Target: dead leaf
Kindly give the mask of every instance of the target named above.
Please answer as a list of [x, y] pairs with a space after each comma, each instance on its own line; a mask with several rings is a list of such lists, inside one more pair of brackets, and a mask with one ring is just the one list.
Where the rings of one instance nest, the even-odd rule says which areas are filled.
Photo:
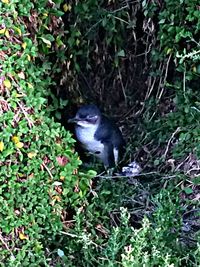
[[18, 77], [22, 79], [25, 79], [25, 75], [24, 72], [20, 72], [19, 74], [18, 72]]
[[4, 148], [4, 144], [3, 141], [0, 141], [0, 151], [2, 152]]
[[61, 202], [61, 197], [59, 196], [53, 196], [52, 199], [57, 201], [60, 202]]
[[21, 142], [17, 142], [19, 143], [16, 143], [16, 147], [20, 149], [25, 145]]
[[37, 153], [33, 151], [31, 153], [30, 151], [27, 155], [29, 156], [27, 157], [31, 159], [34, 158], [37, 154]]
[[28, 235], [27, 237], [24, 233], [19, 233], [19, 238], [22, 240], [27, 240], [28, 239]]
[[19, 143], [19, 137], [17, 136], [12, 136], [12, 140], [15, 144], [18, 143]]
[[9, 79], [5, 79], [3, 83], [6, 88], [10, 89], [11, 87], [11, 83]]
[[65, 156], [59, 156], [57, 157], [56, 158], [56, 159], [59, 165], [61, 166], [65, 166], [69, 161], [69, 159]]

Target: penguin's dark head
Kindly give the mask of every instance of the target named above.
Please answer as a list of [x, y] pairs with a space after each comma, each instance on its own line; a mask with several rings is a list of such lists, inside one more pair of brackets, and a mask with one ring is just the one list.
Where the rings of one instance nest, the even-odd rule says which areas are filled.
[[80, 108], [79, 109], [76, 114], [74, 118], [68, 120], [68, 122], [73, 123], [75, 123], [80, 126], [85, 127], [89, 127], [93, 125], [98, 125], [100, 121], [101, 115], [101, 113], [97, 106], [92, 104], [90, 105], [85, 105]]

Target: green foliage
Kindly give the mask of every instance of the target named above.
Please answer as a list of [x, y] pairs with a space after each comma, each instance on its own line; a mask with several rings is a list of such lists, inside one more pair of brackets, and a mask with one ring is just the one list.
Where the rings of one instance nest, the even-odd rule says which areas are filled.
[[67, 44], [68, 50], [68, 59], [73, 61], [75, 69], [79, 72], [82, 68], [80, 63], [85, 62], [86, 70], [91, 70], [92, 66], [92, 60], [100, 34], [102, 33], [104, 37], [101, 39], [101, 43], [105, 45], [107, 50], [112, 47], [115, 53], [113, 59], [116, 65], [120, 57], [124, 57], [124, 52], [122, 49], [123, 40], [122, 36], [125, 34], [124, 27], [125, 20], [127, 20], [128, 15], [127, 11], [122, 9], [115, 12], [110, 11], [104, 8], [104, 1], [95, 1], [92, 0], [88, 1], [79, 1], [71, 4], [70, 17], [71, 22], [73, 22], [69, 27], [66, 37]]
[[158, 61], [169, 55], [173, 55], [174, 59], [176, 58], [177, 70], [181, 72], [186, 71], [187, 73], [186, 80], [189, 80], [189, 76], [193, 75], [193, 78], [200, 73], [198, 72], [199, 66], [199, 50], [198, 35], [200, 28], [200, 12], [198, 6], [198, 1], [193, 1], [185, 0], [181, 1], [177, 9], [177, 3], [171, 0], [166, 0], [162, 3], [162, 7], [158, 5], [154, 2], [147, 3], [146, 1], [143, 1], [143, 7], [145, 10], [145, 15], [153, 18], [157, 16], [157, 12], [159, 12], [158, 19], [159, 29], [157, 37], [161, 51], [154, 51], [154, 59]]
[[[194, 191], [187, 185], [187, 178], [193, 186], [192, 176], [185, 175], [187, 166], [194, 166], [192, 161], [184, 163], [190, 154], [199, 159], [199, 96], [198, 92], [199, 66], [199, 32], [198, 1], [180, 1], [180, 7], [172, 0], [160, 1], [142, 1], [142, 8], [134, 4], [130, 6], [136, 13], [138, 8], [145, 16], [142, 29], [147, 34], [146, 41], [151, 43], [146, 45], [144, 53], [148, 62], [143, 68], [149, 68], [149, 77], [145, 81], [148, 86], [147, 92], [143, 92], [142, 107], [139, 113], [141, 119], [133, 133], [132, 127], [130, 133], [131, 143], [129, 152], [138, 151], [138, 160], [143, 161], [144, 165], [159, 174], [164, 172], [169, 174], [169, 170], [177, 173], [170, 178], [154, 180], [153, 185], [149, 188], [149, 182], [144, 183], [144, 188], [132, 187], [125, 181], [107, 181], [103, 183], [97, 199], [93, 199], [84, 209], [77, 212], [75, 217], [74, 228], [65, 233], [67, 237], [61, 239], [65, 245], [61, 248], [63, 253], [62, 262], [74, 266], [171, 266], [199, 266], [199, 249], [197, 243], [191, 248], [182, 241], [184, 223], [182, 219], [183, 212], [191, 206], [198, 209], [200, 205], [192, 200], [187, 199], [187, 205], [183, 205], [186, 194], [195, 199]], [[128, 9], [105, 6], [103, 2], [91, 1], [76, 1], [67, 12], [67, 38], [66, 42], [69, 49], [66, 54], [70, 66], [68, 72], [72, 69], [73, 73], [82, 72], [89, 79], [87, 75], [92, 74], [92, 78], [98, 76], [98, 68], [102, 70], [102, 79], [113, 79], [123, 73], [125, 82], [128, 88], [124, 93], [128, 97], [130, 88], [135, 86], [134, 82], [128, 84], [129, 78], [133, 74], [131, 56], [136, 60], [141, 51], [134, 53], [130, 48], [133, 41], [130, 36], [139, 36], [135, 26], [141, 23], [140, 18], [134, 16]], [[127, 97], [131, 104], [126, 110], [129, 115], [136, 104], [135, 98]], [[120, 207], [128, 208], [130, 215], [120, 218], [119, 211]], [[122, 64], [121, 57], [130, 60], [127, 67]], [[109, 99], [108, 105], [111, 105], [108, 90], [102, 99]], [[134, 224], [141, 223], [143, 218], [143, 225], [137, 229]], [[112, 97], [117, 91], [116, 83], [112, 84], [115, 90]], [[129, 123], [134, 115], [130, 115], [127, 119]], [[128, 77], [125, 68], [131, 69]], [[178, 176], [177, 172], [181, 172], [183, 176]], [[135, 47], [140, 45], [140, 39]], [[194, 234], [195, 243], [198, 240]], [[97, 83], [100, 88], [102, 83]]]
[[[75, 225], [73, 231], [64, 232], [63, 242], [65, 239], [66, 247], [62, 249], [63, 254], [62, 259], [62, 265], [68, 264], [71, 266], [119, 266], [119, 264], [126, 267], [131, 266], [176, 266], [189, 266], [194, 263], [193, 258], [192, 251], [187, 250], [186, 248], [182, 249], [180, 243], [182, 221], [181, 216], [181, 210], [178, 197], [174, 195], [172, 190], [168, 188], [168, 190], [163, 190], [150, 199], [155, 201], [155, 210], [152, 214], [151, 219], [144, 217], [142, 224], [139, 229], [130, 226], [131, 214], [133, 211], [129, 213], [125, 207], [117, 211], [120, 218], [120, 224], [116, 226], [110, 226], [108, 221], [102, 219], [98, 224], [94, 224], [96, 215], [95, 213], [91, 213], [90, 206], [86, 207], [85, 210], [79, 210], [75, 218]], [[100, 213], [103, 212], [104, 204], [101, 204], [101, 199], [95, 198], [93, 200], [96, 204]], [[129, 195], [130, 192], [127, 191], [125, 196]], [[113, 203], [111, 197], [109, 203]], [[103, 218], [102, 213], [100, 218]], [[93, 225], [96, 225], [95, 230]], [[114, 195], [114, 189], [112, 195]]]
[[[136, 21], [135, 17], [131, 20], [129, 16], [129, 5], [116, 1], [104, 1], [90, 0], [88, 1], [65, 1], [62, 6], [62, 9], [64, 13], [63, 18], [65, 25], [64, 35], [61, 34], [59, 39], [64, 45], [59, 47], [57, 55], [59, 59], [57, 71], [61, 73], [61, 85], [60, 92], [66, 99], [66, 95], [72, 99], [72, 102], [80, 103], [87, 98], [89, 102], [92, 99], [99, 101], [98, 90], [91, 90], [97, 86], [102, 89], [105, 86], [95, 84], [100, 80], [104, 81], [105, 76], [111, 77], [114, 70], [116, 73], [116, 77], [120, 65], [126, 57], [126, 49], [127, 43], [126, 39], [132, 38], [131, 35], [135, 27]], [[139, 3], [134, 2], [134, 7], [136, 11], [138, 9]], [[63, 64], [63, 69], [59, 67]], [[63, 49], [65, 45], [67, 49]]]
[[[3, 59], [1, 63], [0, 112], [0, 174], [1, 178], [0, 199], [1, 206], [0, 213], [0, 227], [1, 231], [0, 238], [1, 248], [0, 253], [1, 263], [7, 266], [14, 266], [19, 265], [30, 266], [48, 265], [48, 258], [45, 249], [55, 243], [57, 234], [63, 229], [63, 214], [68, 207], [80, 206], [88, 192], [90, 180], [95, 172], [81, 173], [79, 169], [80, 161], [73, 148], [74, 141], [71, 136], [60, 124], [55, 122], [51, 115], [52, 107], [48, 106], [49, 87], [53, 84], [50, 75], [52, 63], [41, 59], [41, 55], [49, 51], [54, 38], [47, 34], [50, 19], [56, 20], [55, 11], [46, 7], [47, 1], [34, 4], [30, 1], [26, 2], [18, 1], [7, 2], [9, 3], [0, 3], [1, 37], [0, 41], [1, 59]], [[26, 18], [21, 16], [26, 16], [31, 21], [24, 24]], [[48, 20], [44, 12], [49, 12]], [[39, 27], [35, 30], [38, 22]]]
[[[181, 1], [177, 9], [177, 3], [171, 0], [166, 0], [160, 5], [154, 2], [143, 1], [142, 3], [145, 16], [153, 21], [159, 21], [153, 26], [157, 27], [156, 43], [151, 52], [151, 65], [152, 69], [150, 73], [154, 80], [155, 84], [152, 84], [154, 94], [146, 103], [144, 112], [142, 116], [146, 124], [141, 127], [145, 127], [149, 134], [143, 139], [147, 143], [154, 140], [154, 144], [160, 147], [159, 155], [160, 159], [155, 159], [153, 154], [152, 160], [158, 164], [166, 164], [166, 158], [180, 160], [192, 153], [199, 157], [199, 122], [200, 118], [199, 107], [200, 100], [198, 91], [199, 83], [199, 50], [200, 46], [198, 38], [200, 30], [198, 1]], [[170, 149], [167, 149], [167, 143], [170, 139]], [[166, 148], [168, 151], [165, 155]]]

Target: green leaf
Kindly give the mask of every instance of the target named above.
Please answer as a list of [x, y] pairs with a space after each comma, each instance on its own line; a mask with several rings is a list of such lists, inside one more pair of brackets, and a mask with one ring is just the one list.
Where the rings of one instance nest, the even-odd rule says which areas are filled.
[[125, 51], [124, 50], [120, 50], [117, 54], [117, 56], [121, 57], [125, 57]]
[[193, 184], [198, 185], [200, 184], [200, 176], [198, 177], [194, 177], [196, 178], [192, 179]]
[[160, 164], [160, 160], [159, 159], [155, 159], [157, 160], [154, 160], [154, 166], [158, 166]]
[[51, 47], [51, 42], [47, 39], [46, 39], [43, 37], [41, 37], [41, 40], [46, 44], [47, 44], [48, 47]]
[[189, 187], [186, 187], [183, 189], [186, 194], [188, 195], [193, 193], [193, 189]]

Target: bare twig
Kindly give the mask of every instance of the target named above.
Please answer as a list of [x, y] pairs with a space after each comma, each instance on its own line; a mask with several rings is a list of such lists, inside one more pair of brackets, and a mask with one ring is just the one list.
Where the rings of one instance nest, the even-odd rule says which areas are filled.
[[186, 216], [191, 213], [200, 212], [200, 208], [195, 208], [197, 209], [194, 209], [187, 211], [184, 213], [183, 212], [183, 216]]
[[81, 237], [75, 234], [72, 234], [68, 232], [60, 231], [60, 233], [71, 237], [75, 237], [79, 238]]
[[[154, 86], [156, 82], [157, 78], [155, 77], [153, 78], [153, 82], [151, 82], [151, 79], [152, 77], [149, 78], [150, 82], [149, 81], [150, 86], [148, 88], [145, 98], [146, 101], [150, 96], [154, 88]], [[158, 69], [159, 72], [161, 70], [162, 64], [161, 62]]]
[[43, 161], [42, 165], [47, 171], [51, 178], [53, 179], [54, 178], [51, 172], [44, 162]]
[[110, 212], [109, 215], [111, 219], [115, 226], [116, 228], [117, 226], [117, 224], [115, 220], [112, 212]]
[[182, 165], [186, 162], [187, 162], [187, 161], [190, 157], [192, 155], [189, 155], [186, 159], [181, 162], [176, 168], [175, 171], [179, 170]]
[[152, 44], [150, 44], [146, 50], [145, 52], [139, 54], [133, 55], [133, 58], [139, 57], [145, 55], [147, 55], [151, 50]]
[[[185, 98], [186, 84], [186, 72], [184, 69], [183, 76], [183, 88], [184, 96]], [[185, 65], [185, 64], [184, 63], [184, 65]]]
[[118, 73], [121, 85], [122, 90], [124, 97], [125, 102], [127, 105], [127, 98], [124, 85], [122, 79], [122, 77], [120, 69], [118, 67]]
[[162, 84], [162, 88], [159, 95], [158, 96], [159, 101], [160, 100], [163, 93], [165, 84], [167, 77], [169, 66], [170, 61], [172, 54], [170, 54], [167, 61], [166, 66], [164, 63], [163, 67], [165, 68], [165, 74], [163, 79], [162, 82], [160, 78], [159, 88], [160, 86], [161, 88], [161, 82]]
[[15, 257], [11, 250], [8, 246], [6, 242], [5, 242], [3, 237], [0, 233], [0, 240], [2, 243], [10, 253], [14, 260]]
[[26, 111], [25, 110], [22, 105], [18, 102], [17, 103], [24, 115], [28, 123], [30, 129], [31, 128], [35, 125], [34, 124], [33, 121], [30, 119], [29, 118]]
[[128, 25], [131, 24], [129, 22], [125, 21], [126, 20], [119, 18], [121, 17], [113, 16], [114, 18]]
[[168, 141], [166, 149], [164, 154], [164, 158], [166, 158], [169, 148], [171, 142], [175, 135], [179, 132], [181, 128], [179, 126], [174, 133], [173, 133]]
[[91, 30], [92, 30], [99, 24], [104, 20], [102, 19], [101, 19], [98, 21], [90, 27], [84, 36], [84, 37], [88, 35], [88, 32], [89, 34]]
[[136, 177], [146, 176], [154, 174], [159, 174], [156, 172], [150, 172], [148, 173], [139, 173], [141, 174], [127, 176], [123, 175], [117, 175], [113, 176], [101, 175], [101, 174], [96, 176], [96, 177], [106, 179], [110, 179], [125, 178], [127, 179], [133, 177], [138, 178]]
[[[129, 8], [129, 7], [128, 3], [127, 5], [121, 7], [121, 8], [114, 10], [110, 12], [109, 13], [113, 14], [123, 10]], [[136, 0], [135, 2], [137, 2]]]

